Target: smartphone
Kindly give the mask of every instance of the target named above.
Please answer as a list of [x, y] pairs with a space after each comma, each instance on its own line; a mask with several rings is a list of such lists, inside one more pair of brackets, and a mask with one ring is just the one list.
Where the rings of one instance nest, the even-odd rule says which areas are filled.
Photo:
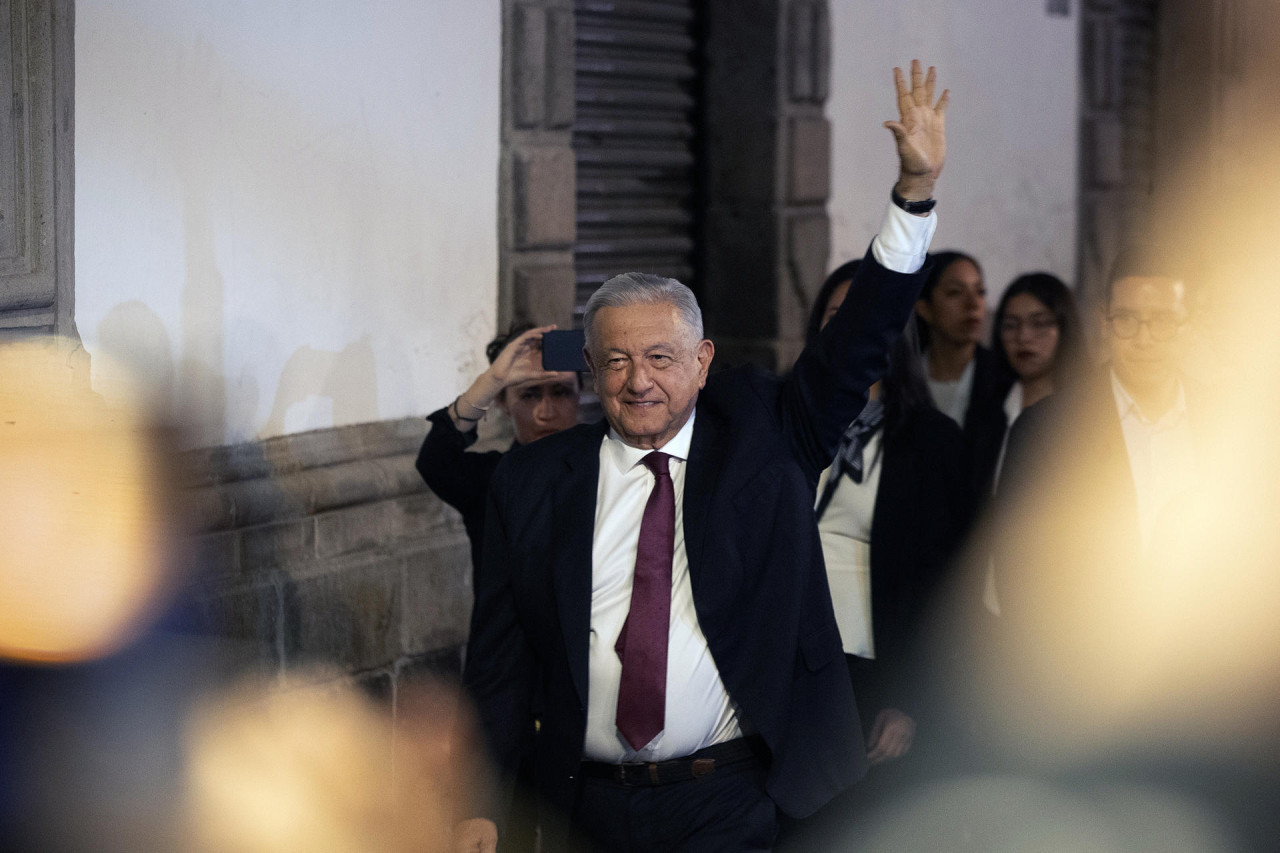
[[541, 344], [543, 370], [584, 372], [588, 369], [583, 356], [583, 349], [585, 341], [585, 332], [579, 328], [571, 330], [553, 330], [543, 334]]

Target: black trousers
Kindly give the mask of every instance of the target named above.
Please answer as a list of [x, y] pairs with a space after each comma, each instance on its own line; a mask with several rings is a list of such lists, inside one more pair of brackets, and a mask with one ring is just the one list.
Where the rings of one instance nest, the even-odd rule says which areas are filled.
[[770, 851], [778, 832], [777, 808], [764, 789], [765, 771], [760, 762], [750, 761], [720, 769], [706, 777], [656, 786], [631, 786], [605, 779], [585, 778], [572, 822], [588, 849], [616, 853], [714, 853], [718, 851]]

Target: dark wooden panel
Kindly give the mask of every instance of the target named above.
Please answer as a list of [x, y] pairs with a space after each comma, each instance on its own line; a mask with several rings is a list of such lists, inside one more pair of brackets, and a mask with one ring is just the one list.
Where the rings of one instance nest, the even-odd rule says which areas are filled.
[[677, 277], [692, 287], [695, 268], [697, 131], [696, 126], [698, 59], [694, 0], [669, 0], [665, 2], [608, 2], [604, 0], [577, 0], [576, 7], [576, 115], [572, 139], [577, 162], [576, 314], [580, 317], [585, 300], [602, 281], [621, 272], [636, 270]]

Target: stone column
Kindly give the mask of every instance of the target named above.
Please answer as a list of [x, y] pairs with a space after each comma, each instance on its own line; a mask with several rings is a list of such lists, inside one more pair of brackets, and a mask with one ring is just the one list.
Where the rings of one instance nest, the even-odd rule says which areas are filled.
[[706, 58], [704, 92], [705, 182], [703, 300], [710, 332], [718, 343], [720, 358], [729, 363], [752, 361], [770, 369], [787, 370], [802, 346], [808, 308], [825, 275], [831, 238], [825, 205], [830, 192], [830, 125], [823, 113], [828, 88], [830, 61], [829, 7], [825, 0], [710, 0], [706, 14]]
[[570, 139], [574, 113], [574, 28], [572, 0], [503, 0], [503, 69], [500, 184], [499, 328], [514, 322], [557, 323], [567, 329], [572, 323], [574, 288], [572, 247], [576, 233], [575, 161]]
[[[1152, 0], [1086, 0], [1082, 9], [1080, 177], [1077, 279], [1077, 293], [1088, 316], [1103, 286], [1104, 279], [1117, 251], [1130, 234], [1141, 232], [1146, 226], [1145, 214], [1151, 205], [1156, 49], [1156, 3]], [[1086, 322], [1086, 329], [1093, 333], [1095, 324]]]

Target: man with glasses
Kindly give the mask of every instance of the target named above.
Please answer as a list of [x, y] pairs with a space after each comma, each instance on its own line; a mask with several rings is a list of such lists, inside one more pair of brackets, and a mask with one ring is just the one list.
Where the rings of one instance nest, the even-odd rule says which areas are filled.
[[1149, 552], [1154, 529], [1165, 506], [1193, 486], [1195, 450], [1185, 388], [1180, 376], [1181, 346], [1188, 315], [1184, 281], [1130, 265], [1127, 258], [1112, 273], [1107, 293], [1104, 338], [1111, 352], [1110, 384], [1132, 477], [1143, 553]]
[[1093, 533], [1105, 529], [1118, 533], [1100, 540], [1127, 561], [1146, 559], [1164, 509], [1193, 486], [1196, 458], [1192, 413], [1181, 371], [1182, 350], [1189, 319], [1186, 285], [1181, 276], [1163, 269], [1150, 255], [1129, 249], [1113, 264], [1104, 293], [1101, 340], [1111, 359], [1098, 373], [1080, 383], [1073, 392], [1055, 396], [1025, 411], [1011, 430], [1000, 490], [1024, 496], [1011, 498], [1017, 511], [1025, 510], [1027, 490], [1043, 490], [1047, 477], [1069, 478], [1073, 488], [1054, 492], [1058, 496], [1097, 491], [1096, 508], [1106, 508], [1109, 518], [1087, 525]]

